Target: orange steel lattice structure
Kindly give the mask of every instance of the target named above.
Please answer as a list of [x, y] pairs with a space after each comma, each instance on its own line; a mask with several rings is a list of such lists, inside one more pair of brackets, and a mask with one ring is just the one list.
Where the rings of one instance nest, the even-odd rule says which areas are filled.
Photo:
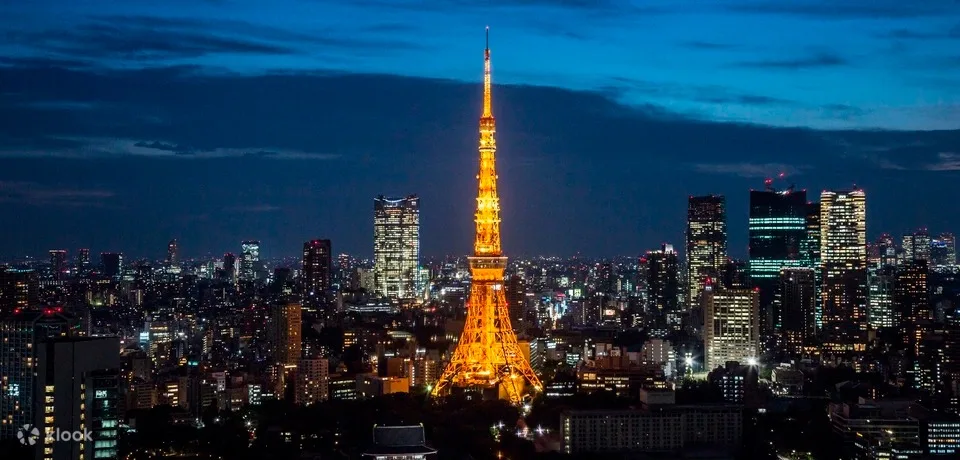
[[487, 29], [487, 44], [484, 55], [484, 87], [483, 110], [479, 125], [480, 137], [479, 147], [480, 159], [477, 205], [475, 217], [476, 229], [474, 256], [469, 258], [472, 280], [464, 329], [451, 360], [431, 393], [435, 396], [445, 394], [452, 387], [468, 388], [473, 387], [488, 388], [499, 387], [500, 396], [518, 405], [530, 391], [540, 392], [542, 386], [519, 346], [511, 325], [503, 285], [507, 259], [501, 252], [499, 200], [496, 187], [495, 152], [495, 120], [492, 112], [491, 89], [491, 68], [489, 42], [489, 29]]

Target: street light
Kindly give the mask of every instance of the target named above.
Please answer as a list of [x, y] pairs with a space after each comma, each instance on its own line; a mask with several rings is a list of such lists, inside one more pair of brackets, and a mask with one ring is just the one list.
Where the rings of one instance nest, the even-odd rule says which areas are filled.
[[758, 365], [758, 361], [756, 358], [752, 357], [748, 358], [747, 359], [747, 364], [750, 366], [756, 366]]

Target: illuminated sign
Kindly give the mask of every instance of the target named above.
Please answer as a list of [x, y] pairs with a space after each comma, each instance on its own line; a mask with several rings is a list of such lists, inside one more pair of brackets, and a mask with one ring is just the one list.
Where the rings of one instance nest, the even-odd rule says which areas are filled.
[[95, 395], [95, 399], [104, 399], [108, 397], [108, 393], [107, 390], [96, 390]]

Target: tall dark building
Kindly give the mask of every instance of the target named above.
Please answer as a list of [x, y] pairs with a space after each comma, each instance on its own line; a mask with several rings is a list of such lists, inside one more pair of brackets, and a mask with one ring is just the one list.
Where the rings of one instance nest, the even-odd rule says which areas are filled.
[[236, 281], [237, 269], [237, 258], [235, 254], [231, 253], [225, 253], [223, 257], [223, 269], [222, 274], [224, 279], [230, 282]]
[[526, 308], [527, 297], [526, 294], [526, 284], [523, 278], [515, 274], [508, 278], [505, 287], [506, 291], [505, 294], [508, 306], [510, 319], [512, 326], [516, 329], [523, 318], [523, 314]]
[[614, 295], [618, 292], [619, 288], [618, 277], [616, 264], [609, 262], [598, 263], [596, 267], [596, 291], [603, 294]]
[[53, 279], [58, 281], [64, 279], [67, 271], [67, 251], [60, 249], [49, 250], [51, 275], [52, 275]]
[[933, 266], [949, 266], [956, 265], [956, 247], [955, 236], [951, 233], [942, 233], [936, 239], [931, 240], [931, 261]]
[[302, 269], [301, 278], [305, 302], [308, 298], [317, 297], [322, 297], [324, 292], [331, 288], [331, 279], [333, 266], [331, 241], [327, 239], [317, 239], [303, 243]]
[[922, 228], [911, 234], [904, 235], [902, 241], [903, 252], [902, 253], [904, 261], [919, 260], [923, 260], [929, 263], [931, 258], [931, 244], [932, 240], [926, 228]]
[[36, 383], [36, 374], [39, 368], [38, 344], [48, 340], [68, 337], [76, 324], [75, 319], [54, 310], [26, 310], [4, 315], [0, 319], [0, 341], [3, 345], [0, 349], [0, 369], [3, 377], [0, 381], [0, 390], [3, 396], [0, 400], [0, 412], [5, 420], [0, 425], [0, 440], [7, 440], [16, 438], [17, 431], [24, 425], [34, 425], [38, 410], [43, 410], [43, 398], [38, 392], [41, 386]]
[[57, 442], [52, 439], [41, 439], [44, 455], [36, 458], [63, 459], [105, 459], [118, 458], [118, 447], [120, 415], [119, 410], [119, 398], [120, 346], [118, 338], [94, 337], [56, 339], [37, 343], [36, 389], [33, 404], [36, 409], [31, 425], [41, 432], [58, 429], [62, 432], [80, 432], [89, 431], [93, 442]]
[[769, 342], [775, 334], [775, 315], [771, 308], [774, 300], [781, 269], [808, 266], [811, 255], [809, 250], [805, 253], [809, 243], [808, 236], [808, 218], [809, 210], [805, 190], [796, 191], [792, 189], [777, 190], [772, 187], [772, 180], [767, 179], [765, 191], [750, 190], [749, 228], [749, 273], [752, 286], [759, 289], [760, 302], [761, 336], [764, 343]]
[[109, 252], [107, 253], [101, 253], [101, 260], [102, 272], [104, 276], [112, 278], [117, 278], [121, 276], [122, 272], [122, 253], [113, 253]]
[[36, 273], [32, 270], [24, 270], [0, 267], [0, 314], [11, 313], [18, 309], [24, 309], [37, 305], [39, 289], [39, 280]]
[[816, 303], [815, 270], [811, 268], [802, 267], [798, 268], [785, 268], [781, 270], [774, 309], [777, 316], [778, 343], [781, 350], [794, 355], [800, 354], [804, 343], [814, 338], [817, 330], [816, 323]]
[[80, 248], [77, 252], [76, 263], [77, 273], [83, 275], [88, 273], [90, 269], [90, 250], [86, 248]]
[[679, 296], [680, 295], [678, 257], [672, 245], [664, 244], [660, 250], [648, 251], [644, 257], [647, 268], [648, 313], [654, 315], [659, 324], [679, 325], [680, 321]]
[[914, 324], [932, 320], [932, 314], [930, 306], [928, 287], [928, 263], [920, 258], [898, 265], [896, 272], [896, 280], [894, 285], [893, 306], [895, 313], [900, 319], [901, 324]]
[[686, 285], [687, 294], [686, 299], [687, 307], [690, 308], [698, 304], [698, 296], [703, 289], [707, 278], [720, 278], [727, 260], [727, 239], [725, 209], [725, 198], [719, 194], [708, 196], [689, 196], [688, 205], [686, 239], [686, 266], [687, 270]]
[[172, 239], [168, 244], [167, 252], [167, 256], [165, 261], [167, 266], [175, 266], [179, 264], [179, 252], [178, 243], [177, 239]]

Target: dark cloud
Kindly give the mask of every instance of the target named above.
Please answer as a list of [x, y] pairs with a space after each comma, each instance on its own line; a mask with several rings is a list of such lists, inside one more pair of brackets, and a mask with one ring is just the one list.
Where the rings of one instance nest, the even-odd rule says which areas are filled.
[[[198, 72], [191, 68], [86, 71], [39, 67], [2, 67], [0, 73], [5, 92], [17, 95], [17, 104], [0, 104], [0, 148], [4, 153], [1, 183], [29, 183], [46, 202], [108, 202], [112, 207], [65, 206], [57, 213], [10, 198], [0, 204], [0, 213], [17, 216], [23, 224], [0, 229], [0, 255], [14, 251], [41, 252], [49, 245], [86, 246], [149, 256], [176, 235], [189, 253], [233, 251], [241, 239], [260, 238], [268, 255], [293, 255], [305, 239], [331, 237], [337, 251], [369, 254], [372, 236], [371, 201], [377, 194], [422, 196], [423, 254], [462, 253], [470, 247], [475, 184], [477, 124], [481, 100], [478, 84], [383, 75], [295, 74], [252, 76]], [[814, 189], [848, 187], [853, 181], [869, 190], [871, 227], [896, 232], [903, 226], [960, 227], [954, 216], [932, 210], [947, 208], [957, 175], [953, 168], [960, 132], [815, 131], [701, 120], [652, 105], [626, 106], [600, 91], [580, 92], [548, 87], [496, 85], [494, 98], [498, 127], [498, 169], [503, 197], [504, 243], [510, 255], [540, 253], [638, 254], [654, 241], [680, 241], [686, 195], [719, 192], [729, 197], [732, 242], [745, 238], [745, 192], [770, 170], [803, 173], [798, 186]], [[779, 101], [727, 90], [700, 88], [687, 92], [688, 97], [724, 97], [761, 106]], [[96, 103], [88, 111], [31, 108], [30, 101], [76, 101]], [[903, 205], [923, 200], [931, 212], [903, 217]], [[653, 92], [644, 82], [621, 80], [620, 85]], [[75, 197], [90, 190], [113, 195]], [[676, 86], [661, 94], [683, 92]]]
[[68, 29], [36, 31], [11, 31], [7, 34], [12, 42], [28, 49], [47, 54], [70, 56], [70, 59], [54, 58], [6, 58], [9, 65], [32, 65], [27, 59], [33, 59], [39, 64], [71, 68], [83, 67], [98, 64], [105, 60], [129, 61], [166, 61], [175, 59], [194, 58], [214, 54], [291, 55], [311, 54], [321, 56], [334, 51], [377, 53], [384, 49], [411, 48], [420, 46], [406, 41], [356, 38], [348, 31], [327, 30], [309, 34], [235, 21], [207, 21], [194, 19], [147, 16], [110, 16], [96, 18]]
[[770, 59], [740, 62], [734, 65], [741, 67], [764, 69], [795, 70], [802, 69], [834, 67], [844, 66], [849, 64], [848, 60], [840, 56], [829, 53], [820, 53], [812, 56], [787, 59]]
[[890, 0], [795, 0], [789, 1], [767, 0], [756, 0], [754, 1], [736, 1], [725, 6], [729, 10], [740, 13], [747, 13], [800, 16], [815, 19], [833, 19], [837, 20], [860, 19], [902, 19], [956, 13], [956, 2], [952, 0], [934, 0], [912, 1]]
[[27, 181], [16, 181], [0, 180], [0, 206], [4, 203], [11, 203], [19, 205], [36, 206], [105, 206], [105, 201], [114, 196], [113, 192], [105, 190], [91, 189], [74, 189], [48, 185]]

